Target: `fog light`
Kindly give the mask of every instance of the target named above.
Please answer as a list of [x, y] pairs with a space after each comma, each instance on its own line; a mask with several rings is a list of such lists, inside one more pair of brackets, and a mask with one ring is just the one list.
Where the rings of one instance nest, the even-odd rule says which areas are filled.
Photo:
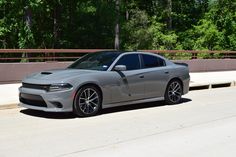
[[64, 106], [59, 102], [49, 102], [51, 103], [57, 108], [62, 108]]

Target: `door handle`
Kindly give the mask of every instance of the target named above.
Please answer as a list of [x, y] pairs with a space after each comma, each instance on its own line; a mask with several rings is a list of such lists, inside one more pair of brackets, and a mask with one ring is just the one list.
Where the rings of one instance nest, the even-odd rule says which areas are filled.
[[144, 78], [144, 75], [140, 75], [139, 78]]
[[169, 74], [169, 72], [167, 71], [165, 71], [165, 74]]

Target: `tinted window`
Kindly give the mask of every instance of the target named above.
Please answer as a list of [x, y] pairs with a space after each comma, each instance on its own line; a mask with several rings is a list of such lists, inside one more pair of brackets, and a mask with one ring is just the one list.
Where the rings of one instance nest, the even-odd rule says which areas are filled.
[[131, 70], [140, 69], [140, 65], [139, 56], [138, 54], [127, 54], [129, 55], [125, 55], [120, 58], [116, 64], [117, 65], [126, 65], [127, 70]]
[[88, 54], [84, 56], [78, 60], [76, 61], [67, 68], [78, 69], [97, 70], [102, 71], [106, 71], [113, 62], [120, 54], [120, 52], [110, 52], [106, 51], [108, 52], [97, 52]]
[[149, 68], [156, 67], [165, 66], [165, 61], [162, 59], [158, 57], [150, 55], [142, 55], [143, 60], [144, 68]]

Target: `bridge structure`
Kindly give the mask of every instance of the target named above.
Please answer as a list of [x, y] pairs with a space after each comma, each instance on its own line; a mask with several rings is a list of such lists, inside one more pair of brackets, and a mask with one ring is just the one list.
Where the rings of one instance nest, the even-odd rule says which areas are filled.
[[[99, 51], [115, 51], [111, 49], [0, 49], [0, 74], [0, 97], [1, 95], [0, 104], [0, 109], [16, 107], [18, 102], [18, 89], [21, 85], [20, 82], [22, 78], [31, 73], [51, 69], [56, 69], [65, 68], [75, 60], [88, 53], [93, 53]], [[170, 59], [176, 62], [182, 62], [188, 64], [190, 71], [191, 80], [190, 83], [190, 90], [203, 89], [208, 89], [220, 87], [228, 87], [236, 85], [236, 51], [207, 51], [173, 50], [137, 50], [148, 52], [157, 53]]]
[[[51, 69], [65, 68], [73, 61], [79, 58], [85, 54], [100, 51], [114, 51], [111, 49], [0, 49], [0, 73], [5, 75], [0, 75], [0, 84], [7, 83], [20, 82], [21, 79], [27, 75], [34, 72]], [[188, 64], [190, 72], [202, 72], [219, 71], [223, 71], [236, 70], [236, 51], [207, 51], [185, 50], [137, 50], [148, 52], [157, 53], [163, 56], [176, 62], [182, 62]]]

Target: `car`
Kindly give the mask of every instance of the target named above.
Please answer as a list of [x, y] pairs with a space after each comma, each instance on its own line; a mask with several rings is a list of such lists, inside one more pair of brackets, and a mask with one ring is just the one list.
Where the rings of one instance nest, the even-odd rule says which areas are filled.
[[164, 101], [168, 104], [177, 104], [181, 102], [182, 95], [188, 93], [189, 89], [189, 83], [190, 79], [188, 66], [172, 62], [165, 58], [157, 54], [146, 52], [101, 51], [101, 52], [90, 53], [80, 58], [66, 68], [62, 69], [48, 70], [32, 74], [26, 77], [22, 81], [22, 85], [19, 89], [19, 106], [35, 110], [40, 110], [48, 112], [74, 112], [77, 116], [84, 117], [96, 115], [101, 109], [124, 105], [134, 104], [157, 101]]

